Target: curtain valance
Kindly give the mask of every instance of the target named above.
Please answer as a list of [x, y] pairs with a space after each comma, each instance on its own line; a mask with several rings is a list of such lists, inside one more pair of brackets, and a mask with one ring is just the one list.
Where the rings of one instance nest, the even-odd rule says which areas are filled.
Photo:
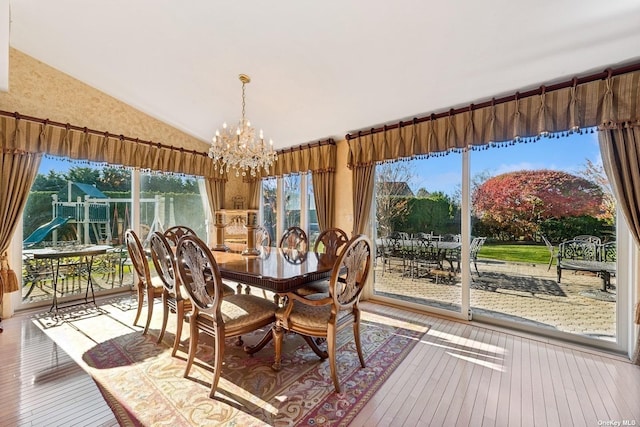
[[335, 171], [336, 165], [336, 148], [335, 141], [330, 140], [307, 144], [292, 148], [278, 151], [278, 158], [273, 167], [268, 174], [263, 173], [261, 177], [276, 176], [280, 176], [310, 171], [315, 172], [326, 172]]
[[116, 137], [108, 134], [104, 135], [41, 123], [15, 117], [0, 116], [0, 147], [2, 148], [34, 153], [42, 153], [74, 159], [105, 163], [151, 170], [186, 174], [226, 180], [226, 174], [214, 171], [212, 159], [206, 154], [168, 146], [163, 144], [144, 143]]
[[521, 98], [516, 94], [511, 101], [496, 103], [480, 108], [470, 105], [467, 111], [460, 111], [446, 115], [440, 114], [400, 125], [348, 139], [349, 149], [348, 164], [350, 168], [382, 161], [423, 155], [507, 141], [530, 138], [557, 132], [573, 131], [592, 126], [609, 126], [615, 123], [640, 121], [640, 70], [580, 84], [574, 79], [574, 85], [547, 92], [543, 86], [537, 94]]

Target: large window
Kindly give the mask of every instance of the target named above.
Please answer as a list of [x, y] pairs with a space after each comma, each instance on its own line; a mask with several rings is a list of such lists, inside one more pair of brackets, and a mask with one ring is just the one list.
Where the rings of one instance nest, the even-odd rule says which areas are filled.
[[270, 231], [273, 245], [277, 245], [278, 241], [286, 229], [295, 226], [300, 227], [308, 234], [311, 248], [319, 232], [312, 185], [311, 174], [291, 174], [284, 177], [263, 179], [262, 184], [261, 219], [263, 225]]
[[587, 132], [562, 138], [555, 138], [417, 160], [377, 165], [376, 175], [376, 227], [378, 250], [374, 286], [376, 295], [427, 306], [435, 310], [450, 310], [466, 318], [468, 308], [475, 317], [516, 324], [524, 328], [542, 328], [601, 341], [615, 341], [618, 334], [616, 320], [618, 293], [616, 208], [602, 165], [596, 133]]
[[[58, 299], [74, 299], [85, 292], [89, 265], [87, 257], [77, 256], [50, 259], [40, 255], [43, 251], [52, 249], [57, 253], [69, 253], [88, 246], [105, 248], [105, 252], [91, 258], [91, 276], [95, 294], [132, 287], [133, 277], [123, 238], [126, 228], [140, 229], [139, 235], [145, 243], [150, 231], [163, 230], [173, 225], [187, 225], [203, 237], [206, 233], [204, 209], [196, 178], [166, 174], [141, 174], [138, 188], [132, 192], [132, 170], [95, 164], [77, 164], [64, 159], [46, 157], [42, 161], [23, 214], [23, 232], [22, 305], [47, 304], [53, 299], [55, 278], [55, 292]], [[139, 227], [133, 222], [135, 217], [139, 218]]]

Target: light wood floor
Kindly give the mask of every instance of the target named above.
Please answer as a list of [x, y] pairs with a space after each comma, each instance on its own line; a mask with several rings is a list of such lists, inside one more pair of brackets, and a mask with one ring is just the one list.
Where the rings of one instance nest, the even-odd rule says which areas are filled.
[[[406, 320], [430, 324], [430, 330], [355, 418], [351, 426], [420, 426], [424, 425], [489, 426], [532, 426], [536, 425], [597, 426], [614, 420], [623, 425], [640, 425], [640, 367], [630, 364], [625, 358], [598, 351], [493, 327], [456, 321], [364, 302], [364, 309]], [[4, 333], [0, 334], [0, 425], [116, 425], [116, 421], [93, 382], [72, 360], [32, 323], [28, 315], [20, 315], [3, 321]]]

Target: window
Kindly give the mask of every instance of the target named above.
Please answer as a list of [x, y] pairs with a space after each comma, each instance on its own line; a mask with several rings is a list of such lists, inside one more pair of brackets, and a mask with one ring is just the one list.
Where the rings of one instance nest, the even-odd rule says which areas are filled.
[[262, 179], [262, 193], [261, 212], [262, 224], [270, 231], [273, 244], [277, 245], [280, 237], [288, 227], [297, 226], [306, 231], [310, 241], [311, 248], [319, 232], [311, 177], [311, 173], [305, 174], [288, 175], [284, 177]]

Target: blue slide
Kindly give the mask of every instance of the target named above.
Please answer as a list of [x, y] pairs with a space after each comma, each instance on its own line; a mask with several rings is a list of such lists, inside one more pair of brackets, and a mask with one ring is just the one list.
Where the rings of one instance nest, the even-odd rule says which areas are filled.
[[67, 223], [70, 218], [56, 217], [51, 221], [40, 226], [26, 238], [23, 242], [23, 248], [29, 247], [41, 242], [50, 232]]

